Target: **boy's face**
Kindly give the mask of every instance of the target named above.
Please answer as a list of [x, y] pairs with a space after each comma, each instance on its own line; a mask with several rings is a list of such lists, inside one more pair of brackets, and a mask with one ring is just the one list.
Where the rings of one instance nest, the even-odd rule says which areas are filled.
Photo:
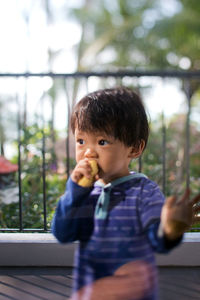
[[128, 164], [129, 166], [130, 161], [134, 156], [133, 147], [128, 147], [118, 140], [114, 139], [114, 137], [108, 136], [105, 133], [101, 132], [90, 133], [86, 132], [82, 132], [77, 129], [75, 130], [76, 152], [76, 161], [78, 162], [86, 158], [90, 160], [96, 160], [99, 170], [98, 174], [102, 182], [106, 184], [114, 180], [123, 176], [129, 175]]

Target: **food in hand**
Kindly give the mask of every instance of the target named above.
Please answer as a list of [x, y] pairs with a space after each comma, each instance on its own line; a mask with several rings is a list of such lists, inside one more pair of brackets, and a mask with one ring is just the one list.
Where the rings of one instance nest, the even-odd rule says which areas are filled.
[[95, 179], [95, 175], [96, 176], [98, 172], [98, 168], [97, 163], [95, 160], [90, 160], [89, 162], [92, 170], [91, 172], [91, 176], [92, 177], [88, 178], [84, 176], [78, 181], [78, 184], [83, 187], [89, 187], [93, 185]]

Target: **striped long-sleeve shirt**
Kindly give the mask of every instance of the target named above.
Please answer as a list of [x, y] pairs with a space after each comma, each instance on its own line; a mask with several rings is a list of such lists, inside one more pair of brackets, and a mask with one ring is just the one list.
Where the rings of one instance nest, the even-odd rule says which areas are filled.
[[[122, 265], [134, 260], [144, 260], [151, 264], [156, 270], [154, 252], [167, 252], [178, 244], [181, 240], [169, 243], [164, 236], [158, 237], [158, 228], [160, 221], [161, 210], [164, 202], [164, 197], [157, 184], [145, 177], [133, 174], [119, 179], [105, 186], [96, 182], [92, 188], [85, 188], [78, 185], [70, 179], [68, 180], [65, 193], [60, 199], [52, 224], [52, 232], [59, 241], [64, 243], [75, 241], [80, 241], [75, 257], [74, 282], [74, 290], [77, 290], [86, 285], [100, 278], [111, 275]], [[156, 299], [156, 287], [154, 292], [148, 299]], [[155, 283], [156, 281], [156, 272], [155, 273]]]

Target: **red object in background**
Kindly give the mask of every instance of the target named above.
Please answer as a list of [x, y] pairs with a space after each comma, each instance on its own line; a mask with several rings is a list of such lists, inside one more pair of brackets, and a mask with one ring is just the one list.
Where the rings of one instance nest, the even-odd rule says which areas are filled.
[[15, 172], [18, 170], [18, 166], [19, 165], [13, 164], [2, 156], [0, 156], [0, 174], [7, 174]]

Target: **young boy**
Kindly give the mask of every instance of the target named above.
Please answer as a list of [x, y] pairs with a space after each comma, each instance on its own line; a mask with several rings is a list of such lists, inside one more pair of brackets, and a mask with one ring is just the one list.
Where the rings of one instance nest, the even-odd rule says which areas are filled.
[[[131, 89], [120, 87], [111, 89], [100, 90], [86, 96], [76, 105], [71, 117], [71, 125], [76, 141], [76, 158], [77, 164], [68, 180], [65, 193], [59, 201], [52, 225], [52, 231], [56, 238], [62, 243], [80, 241], [75, 258], [75, 271], [74, 294], [71, 299], [110, 300], [156, 299], [157, 293], [156, 270], [154, 252], [167, 252], [181, 242], [183, 232], [190, 226], [193, 215], [193, 204], [200, 200], [200, 195], [189, 201], [189, 191], [177, 202], [175, 197], [168, 198], [164, 206], [164, 197], [157, 184], [142, 174], [134, 172], [129, 173], [129, 164], [131, 160], [139, 157], [145, 149], [149, 133], [148, 120], [141, 99]], [[90, 161], [96, 161], [98, 168], [98, 174], [93, 177], [91, 186], [86, 187], [80, 186], [80, 179], [84, 176], [90, 180], [92, 170]]]

